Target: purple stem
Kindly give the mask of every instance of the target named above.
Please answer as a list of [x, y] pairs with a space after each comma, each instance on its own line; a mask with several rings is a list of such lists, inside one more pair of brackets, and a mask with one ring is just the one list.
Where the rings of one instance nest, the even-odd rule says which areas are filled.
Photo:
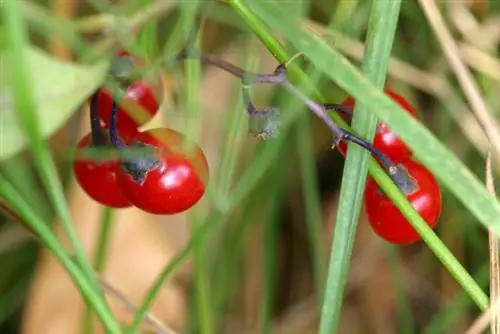
[[91, 146], [97, 147], [101, 147], [106, 145], [106, 138], [102, 128], [98, 113], [98, 107], [97, 101], [98, 91], [95, 91], [91, 97], [89, 110], [90, 112], [91, 137]]
[[247, 84], [258, 83], [277, 84], [281, 84], [286, 78], [280, 73], [266, 74], [262, 74], [249, 72], [212, 54], [202, 52], [197, 54], [193, 52], [188, 53], [184, 51], [178, 57], [178, 59], [185, 60], [192, 58], [196, 58], [201, 60], [206, 63], [213, 65], [243, 80]]
[[351, 107], [345, 106], [341, 104], [333, 103], [326, 103], [322, 106], [327, 110], [331, 110], [342, 113], [350, 118], [352, 117], [353, 113], [353, 108]]
[[[206, 63], [213, 65], [241, 79], [244, 86], [257, 83], [265, 83], [281, 85], [297, 96], [309, 109], [329, 127], [334, 136], [334, 140], [333, 145], [337, 145], [341, 140], [350, 141], [362, 147], [372, 153], [380, 162], [388, 174], [397, 185], [404, 184], [408, 175], [385, 154], [363, 139], [348, 131], [341, 128], [331, 120], [327, 113], [327, 109], [332, 109], [343, 113], [352, 116], [352, 108], [346, 107], [339, 104], [331, 103], [322, 105], [311, 100], [304, 94], [289, 82], [286, 76], [286, 68], [283, 63], [278, 66], [273, 74], [263, 74], [251, 73], [214, 55], [201, 52], [198, 53], [190, 52], [189, 55], [184, 51], [178, 57], [178, 59], [187, 59], [196, 57]], [[248, 87], [244, 87], [243, 92], [243, 98], [250, 116], [255, 115], [259, 110], [252, 104]]]
[[114, 148], [121, 150], [126, 146], [119, 136], [118, 133], [118, 113], [119, 107], [117, 102], [113, 101], [110, 121], [109, 132], [111, 142]]
[[254, 105], [251, 100], [250, 87], [251, 86], [243, 85], [242, 94], [243, 101], [247, 106], [247, 113], [248, 113], [250, 117], [255, 116], [259, 111]]

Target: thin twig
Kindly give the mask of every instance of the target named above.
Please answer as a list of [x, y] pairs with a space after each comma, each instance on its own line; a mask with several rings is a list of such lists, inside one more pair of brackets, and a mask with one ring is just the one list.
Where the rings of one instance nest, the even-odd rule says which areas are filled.
[[[497, 236], [490, 230], [488, 231], [489, 239], [489, 243], [490, 283], [490, 302], [492, 306], [497, 302], [500, 295], [500, 272], [499, 249], [499, 241]], [[489, 152], [486, 162], [486, 186], [489, 192], [494, 196], [496, 196], [494, 181], [492, 170], [491, 154]], [[490, 329], [492, 334], [500, 334], [500, 321], [498, 312], [493, 312]]]
[[[128, 311], [134, 314], [138, 311], [138, 307], [134, 304], [120, 291], [114, 287], [103, 278], [99, 276], [97, 279], [103, 290], [105, 292], [114, 298], [121, 303], [124, 308]], [[176, 334], [176, 332], [167, 326], [153, 314], [150, 312], [148, 312], [145, 317], [144, 321], [150, 325], [155, 328], [157, 334]]]
[[500, 157], [500, 132], [499, 127], [496, 121], [491, 115], [488, 109], [477, 85], [471, 73], [464, 63], [460, 56], [458, 47], [445, 23], [443, 18], [434, 0], [418, 0], [434, 32], [453, 71], [456, 76], [461, 87], [464, 93], [467, 98], [472, 109], [483, 128], [497, 156]]
[[[489, 261], [490, 265], [490, 307], [477, 318], [465, 333], [468, 334], [476, 334], [483, 333], [489, 325], [492, 334], [500, 334], [500, 320], [499, 316], [500, 306], [500, 275], [499, 242], [497, 236], [490, 230], [488, 231], [489, 241], [489, 253], [490, 257]], [[496, 196], [496, 194], [492, 172], [492, 163], [491, 154], [489, 153], [486, 160], [486, 186], [489, 192], [494, 196]]]

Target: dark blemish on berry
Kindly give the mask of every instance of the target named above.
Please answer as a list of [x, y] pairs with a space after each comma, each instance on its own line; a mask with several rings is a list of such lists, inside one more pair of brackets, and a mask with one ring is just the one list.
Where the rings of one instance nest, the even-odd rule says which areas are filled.
[[136, 141], [130, 145], [134, 148], [141, 148], [141, 157], [133, 154], [128, 154], [122, 161], [121, 165], [121, 169], [131, 176], [139, 185], [143, 185], [149, 172], [161, 166], [163, 164], [158, 159], [155, 153], [156, 151], [155, 147], [151, 145], [145, 144], [141, 142]]

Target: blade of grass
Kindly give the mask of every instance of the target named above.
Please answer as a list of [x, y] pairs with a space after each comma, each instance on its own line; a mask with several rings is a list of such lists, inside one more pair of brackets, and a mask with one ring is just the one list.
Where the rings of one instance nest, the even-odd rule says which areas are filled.
[[[470, 299], [468, 299], [465, 293], [461, 292], [455, 296], [453, 301], [438, 313], [433, 319], [421, 332], [425, 334], [439, 334], [449, 332], [449, 328], [469, 310], [471, 305]], [[480, 268], [474, 276], [474, 277], [482, 286], [488, 283], [488, 265], [486, 264]]]
[[302, 189], [305, 208], [305, 214], [307, 218], [306, 224], [308, 229], [308, 233], [309, 243], [312, 255], [314, 277], [316, 290], [316, 294], [320, 300], [324, 293], [324, 284], [326, 269], [326, 261], [325, 244], [323, 236], [323, 221], [317, 176], [316, 170], [310, 118], [306, 115], [302, 115], [300, 121], [300, 125], [296, 130], [296, 137], [303, 191]]
[[[281, 164], [276, 164], [273, 169], [268, 192], [266, 191], [269, 195], [267, 219], [264, 220], [264, 241], [263, 264], [264, 268], [263, 273], [262, 306], [260, 316], [261, 333], [266, 334], [272, 333], [272, 321], [275, 304], [277, 260], [277, 252], [279, 232], [280, 206], [283, 193], [283, 187], [284, 175]], [[283, 159], [278, 157], [278, 162]], [[282, 158], [284, 153], [280, 153]]]
[[49, 226], [44, 221], [40, 219], [28, 204], [23, 199], [17, 191], [0, 175], [0, 197], [6, 200], [24, 223], [30, 227], [39, 237], [43, 245], [49, 249], [56, 257], [72, 279], [88, 305], [94, 309], [104, 326], [110, 333], [122, 333], [120, 327], [115, 318], [103, 300], [102, 295], [89, 280], [80, 267], [76, 265], [74, 261], [54, 235]]
[[386, 250], [392, 278], [396, 292], [397, 306], [397, 317], [399, 328], [398, 333], [405, 334], [413, 334], [415, 331], [415, 324], [413, 319], [411, 305], [404, 286], [404, 277], [402, 272], [402, 266], [398, 248], [393, 245], [386, 245]]
[[[500, 215], [500, 204], [489, 195], [475, 176], [424, 127], [410, 116], [396, 103], [382, 92], [378, 90], [346, 59], [320, 39], [299, 29], [299, 23], [291, 24], [290, 20], [281, 17], [279, 9], [275, 7], [272, 10], [257, 2], [251, 3], [253, 9], [261, 16], [262, 20], [239, 0], [229, 0], [230, 4], [248, 25], [255, 24], [259, 26], [254, 30], [262, 41], [269, 42], [266, 46], [281, 63], [288, 59], [284, 48], [265, 28], [264, 20], [293, 44], [332, 80], [338, 84], [358, 101], [369, 105], [369, 109], [391, 128], [414, 152], [417, 157], [431, 170], [484, 225], [489, 226], [500, 235], [500, 225], [497, 220]], [[369, 167], [370, 174], [418, 233], [436, 256], [473, 300], [480, 309], [486, 308], [489, 302], [487, 296], [439, 238], [435, 234], [377, 163], [372, 158]], [[290, 72], [297, 72], [299, 77], [307, 82], [307, 77], [297, 67], [289, 66]], [[350, 129], [338, 115], [332, 113], [331, 118], [343, 127]], [[261, 32], [266, 36], [259, 36]]]
[[[209, 282], [207, 256], [207, 246], [204, 238], [198, 241], [194, 249], [193, 259], [194, 285], [194, 300], [197, 318], [196, 325], [200, 333], [205, 334], [212, 334], [214, 331], [214, 324], [213, 309], [211, 304], [212, 298]], [[185, 60], [186, 80], [187, 90], [185, 95], [186, 111], [186, 127], [185, 134], [188, 141], [197, 142], [200, 136], [202, 118], [200, 114], [201, 110], [200, 98], [201, 76], [201, 65], [199, 60], [195, 58]], [[181, 3], [181, 9], [187, 17], [186, 22], [193, 21], [200, 5], [199, 1], [189, 1], [191, 2]], [[198, 217], [199, 210], [195, 209], [188, 213], [191, 223], [191, 234], [193, 235], [203, 223]], [[195, 45], [188, 45], [188, 49], [192, 47], [197, 48], [200, 42], [203, 31], [198, 28], [198, 34], [190, 37], [197, 39], [187, 42]]]
[[39, 188], [33, 186], [37, 182], [29, 166], [21, 156], [17, 156], [3, 162], [0, 168], [2, 174], [22, 195], [30, 205], [38, 214], [41, 217], [47, 220], [52, 216], [46, 200], [43, 196]]
[[30, 85], [28, 81], [25, 52], [28, 42], [26, 29], [21, 14], [19, 2], [13, 1], [6, 4], [3, 11], [4, 18], [8, 32], [6, 37], [9, 44], [9, 60], [15, 66], [10, 66], [13, 96], [19, 121], [24, 128], [31, 145], [37, 167], [44, 185], [60, 219], [63, 230], [67, 235], [74, 251], [76, 259], [84, 274], [95, 289], [105, 308], [112, 314], [103, 296], [100, 292], [99, 287], [76, 231], [72, 223], [70, 214], [56, 168], [47, 146], [46, 141], [42, 138], [35, 110], [35, 105]]
[[192, 236], [187, 245], [178, 253], [158, 276], [155, 282], [149, 290], [126, 332], [133, 334], [138, 333], [138, 330], [148, 311], [162, 287], [164, 283], [176, 269], [177, 269], [187, 260], [188, 256], [191, 252], [207, 234], [218, 226], [221, 222], [224, 213], [214, 212], [208, 217], [206, 222], [200, 226]]
[[[111, 208], [103, 207], [101, 215], [100, 227], [99, 234], [97, 241], [97, 249], [96, 253], [94, 257], [94, 261], [93, 265], [97, 274], [102, 273], [106, 262], [106, 257], [112, 229], [113, 211]], [[87, 307], [85, 311], [83, 322], [82, 331], [85, 334], [91, 334], [92, 328], [92, 310]]]
[[[355, 236], [364, 190], [370, 156], [369, 152], [349, 142], [344, 170], [332, 246], [319, 332], [323, 334], [336, 332], [339, 324], [343, 298]], [[373, 1], [369, 22], [365, 52], [362, 69], [368, 79], [372, 81], [375, 87], [383, 90], [395, 32], [398, 20], [401, 1], [394, 0]], [[352, 123], [353, 130], [371, 142], [374, 136], [377, 117], [368, 111], [362, 103], [356, 103]]]

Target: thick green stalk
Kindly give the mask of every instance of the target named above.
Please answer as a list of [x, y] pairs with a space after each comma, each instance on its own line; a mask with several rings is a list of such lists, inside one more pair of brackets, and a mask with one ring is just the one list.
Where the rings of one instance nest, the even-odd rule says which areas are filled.
[[[93, 265], [95, 270], [98, 274], [102, 273], [106, 262], [106, 257], [111, 235], [113, 215], [113, 211], [111, 208], [103, 207], [101, 215], [100, 227], [99, 234], [97, 241], [97, 249], [96, 253], [94, 257], [94, 261]], [[90, 308], [86, 308], [84, 316], [83, 324], [83, 328], [82, 332], [85, 334], [91, 334], [92, 328], [92, 311]]]

